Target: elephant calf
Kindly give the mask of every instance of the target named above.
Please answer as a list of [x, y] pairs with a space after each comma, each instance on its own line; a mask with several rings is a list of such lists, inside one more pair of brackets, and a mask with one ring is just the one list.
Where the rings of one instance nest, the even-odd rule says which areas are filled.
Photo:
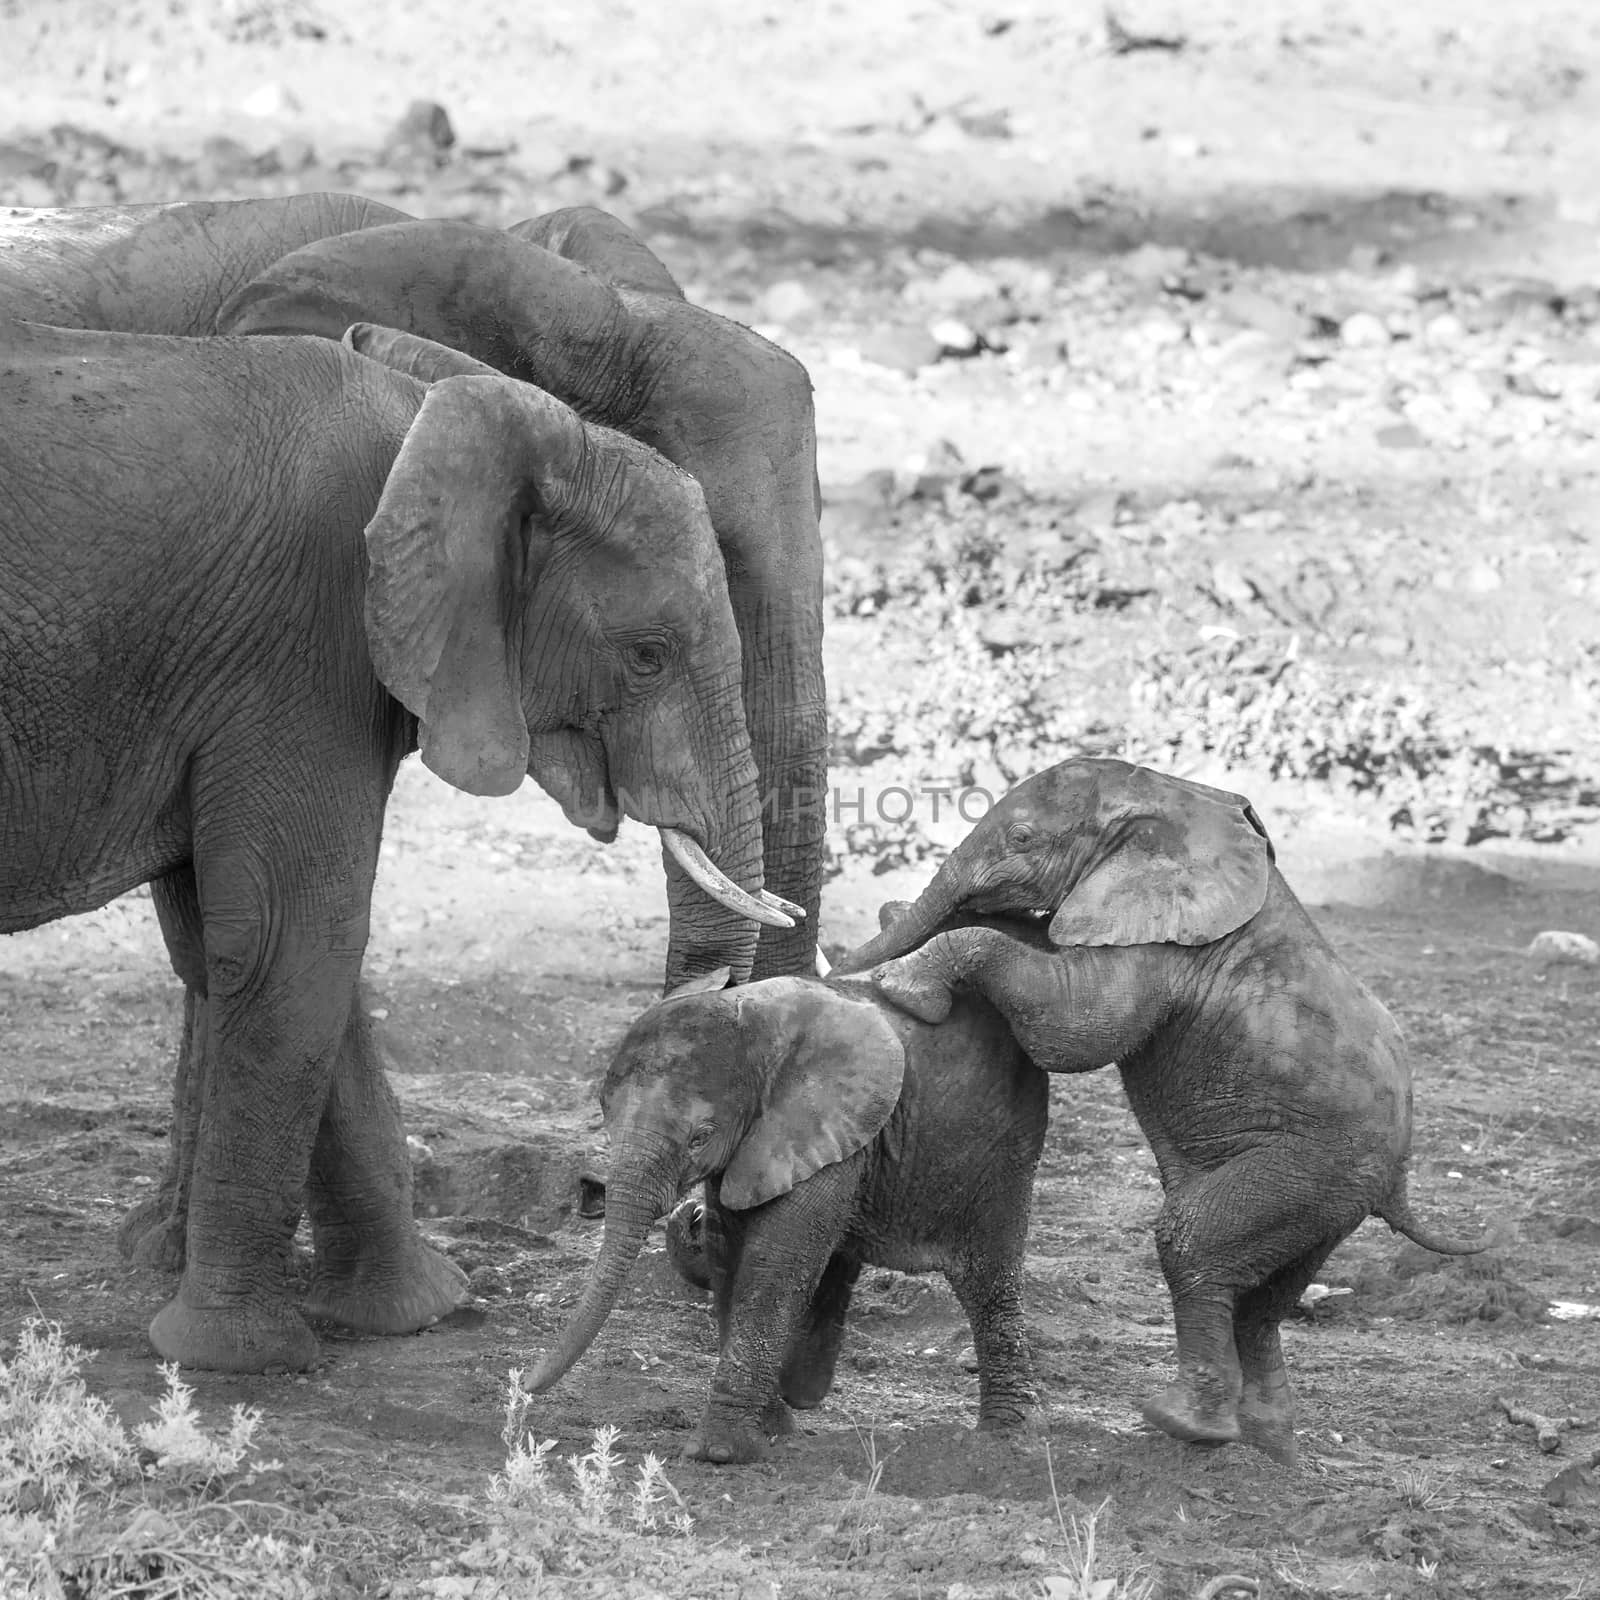
[[[1277, 1326], [1335, 1247], [1370, 1214], [1433, 1251], [1470, 1254], [1476, 1248], [1424, 1231], [1408, 1209], [1405, 1170], [1411, 1135], [1411, 1079], [1398, 1028], [1389, 1013], [1338, 959], [1283, 881], [1261, 822], [1245, 798], [1114, 761], [1075, 758], [1037, 775], [1004, 796], [948, 859], [923, 894], [837, 970], [871, 969], [876, 989], [924, 1021], [938, 1023], [959, 995], [985, 997], [1007, 1019], [1033, 1062], [1048, 1072], [1081, 1072], [1116, 1061], [1131, 1107], [1153, 1148], [1166, 1197], [1155, 1238], [1175, 1309], [1179, 1379], [1143, 1409], [1147, 1420], [1181, 1440], [1250, 1442], [1287, 1464], [1295, 1459], [1291, 1397]], [[1036, 914], [1029, 941], [986, 927], [951, 928], [955, 915], [1006, 911]]]
[[970, 1319], [979, 1368], [981, 1429], [1021, 1426], [1036, 1407], [1021, 1306], [1022, 1266], [1033, 1180], [1047, 1125], [1047, 1079], [1026, 1059], [996, 1010], [978, 1000], [961, 1001], [941, 1026], [920, 1024], [859, 983], [785, 976], [722, 991], [717, 975], [683, 987], [639, 1018], [622, 1041], [601, 1091], [612, 1152], [604, 1243], [579, 1305], [531, 1379], [536, 1392], [554, 1384], [580, 1357], [604, 1323], [651, 1225], [690, 1183], [706, 1178], [706, 1254], [719, 1326], [720, 1358], [691, 1457], [721, 1463], [758, 1460], [771, 1437], [792, 1430], [790, 1407], [815, 1408], [832, 1386], [849, 1298], [863, 1265], [944, 1273]]

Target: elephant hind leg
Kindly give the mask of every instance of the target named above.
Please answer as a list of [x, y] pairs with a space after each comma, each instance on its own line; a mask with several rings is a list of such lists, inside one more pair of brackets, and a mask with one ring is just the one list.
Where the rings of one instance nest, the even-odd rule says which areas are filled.
[[1334, 1241], [1313, 1248], [1269, 1277], [1262, 1285], [1239, 1296], [1234, 1315], [1234, 1334], [1244, 1382], [1237, 1412], [1243, 1440], [1285, 1466], [1296, 1464], [1293, 1395], [1282, 1353], [1279, 1325], [1331, 1253]]
[[986, 1431], [1025, 1428], [1038, 1412], [1038, 1398], [1033, 1381], [1022, 1300], [1022, 1247], [1027, 1215], [1024, 1208], [1022, 1226], [1014, 1248], [968, 1255], [947, 1266], [946, 1275], [971, 1324], [979, 1373], [979, 1429]]
[[426, 1327], [459, 1306], [468, 1296], [467, 1278], [457, 1266], [422, 1241], [413, 1220], [410, 1160], [398, 1104], [381, 1068], [370, 1026], [357, 996], [342, 1037], [313, 1152], [307, 1186], [307, 1203], [313, 1230], [315, 1267], [304, 1308], [306, 1315], [374, 1335], [405, 1334]]
[[[1145, 1419], [1176, 1438], [1202, 1443], [1230, 1443], [1244, 1437], [1239, 1410], [1246, 1380], [1235, 1324], [1248, 1295], [1259, 1292], [1263, 1298], [1248, 1302], [1247, 1325], [1253, 1330], [1261, 1317], [1260, 1307], [1274, 1305], [1280, 1274], [1287, 1285], [1293, 1271], [1318, 1248], [1330, 1249], [1362, 1216], [1361, 1209], [1329, 1203], [1339, 1193], [1340, 1175], [1316, 1169], [1299, 1146], [1281, 1143], [1240, 1156], [1213, 1171], [1188, 1175], [1171, 1187], [1155, 1230], [1158, 1253], [1173, 1301], [1179, 1368], [1178, 1381], [1142, 1408]], [[1266, 1345], [1252, 1344], [1253, 1405], [1278, 1393]]]
[[786, 1355], [780, 1377], [780, 1393], [787, 1404], [803, 1410], [820, 1406], [833, 1386], [838, 1355], [843, 1341], [845, 1320], [854, 1287], [862, 1270], [862, 1262], [837, 1251], [830, 1259]]

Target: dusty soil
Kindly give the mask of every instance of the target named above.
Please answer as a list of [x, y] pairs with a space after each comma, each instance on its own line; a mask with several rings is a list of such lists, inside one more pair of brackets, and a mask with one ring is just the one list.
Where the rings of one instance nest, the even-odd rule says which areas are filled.
[[[1326, 1296], [1285, 1331], [1301, 1409], [1302, 1466], [1180, 1446], [1144, 1428], [1134, 1409], [1171, 1368], [1171, 1319], [1150, 1241], [1155, 1169], [1109, 1075], [1056, 1086], [1033, 1227], [1028, 1301], [1049, 1443], [977, 1440], [966, 1327], [943, 1281], [872, 1274], [860, 1293], [836, 1395], [762, 1468], [670, 1468], [697, 1525], [690, 1548], [547, 1579], [550, 1593], [1019, 1595], [1063, 1564], [1058, 1516], [1100, 1505], [1103, 1574], [1146, 1568], [1159, 1596], [1190, 1596], [1219, 1571], [1257, 1578], [1261, 1594], [1578, 1596], [1600, 1568], [1600, 1320], [1549, 1310], [1600, 1305], [1600, 1000], [1593, 967], [1534, 965], [1522, 952], [1542, 928], [1599, 935], [1595, 403], [1600, 391], [1600, 207], [1593, 192], [1600, 16], [1587, 4], [1146, 3], [1120, 13], [1130, 32], [1183, 39], [1183, 48], [1112, 52], [1097, 6], [634, 7], [328, 3], [0, 4], [0, 59], [21, 65], [1, 113], [0, 203], [53, 204], [338, 187], [493, 223], [588, 199], [633, 220], [696, 298], [772, 332], [815, 377], [831, 564], [835, 786], [867, 807], [838, 816], [823, 941], [847, 947], [962, 828], [922, 787], [1003, 784], [1075, 747], [1132, 749], [1251, 791], [1329, 937], [1402, 1018], [1417, 1055], [1414, 1196], [1430, 1218], [1496, 1230], [1489, 1255], [1443, 1265], [1369, 1224], [1328, 1263]], [[259, 1403], [266, 1453], [290, 1464], [253, 1485], [317, 1539], [327, 1593], [496, 1593], [490, 1506], [506, 1373], [543, 1347], [581, 1281], [600, 1226], [579, 1216], [582, 1175], [604, 1167], [593, 1088], [610, 1042], [654, 993], [665, 933], [655, 845], [634, 829], [602, 851], [535, 794], [487, 804], [450, 793], [410, 764], [391, 808], [368, 974], [416, 1149], [423, 1226], [474, 1275], [475, 1305], [417, 1339], [366, 1342], [325, 1330], [325, 1363], [300, 1380], [195, 1378], [203, 1408]], [[161, 1390], [143, 1327], [173, 1286], [119, 1262], [114, 1223], [160, 1172], [178, 998], [144, 897], [0, 944], [0, 1341], [38, 1310], [98, 1352], [89, 1381], [131, 1412]], [[715, 1360], [708, 1309], [653, 1250], [595, 1351], [528, 1419], [569, 1453], [613, 1421], [625, 1453], [677, 1453]], [[383, 149], [387, 128], [414, 96], [445, 103], [459, 139], [435, 161]], [[1544, 1456], [1498, 1398], [1589, 1422]], [[909, 826], [886, 824], [876, 800], [895, 785], [918, 797]]]

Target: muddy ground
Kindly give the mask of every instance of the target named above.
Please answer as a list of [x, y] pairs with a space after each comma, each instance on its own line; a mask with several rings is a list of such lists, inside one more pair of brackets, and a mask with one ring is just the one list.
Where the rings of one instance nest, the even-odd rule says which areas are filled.
[[[1054, 1085], [1027, 1286], [1049, 1440], [979, 1441], [966, 1325], [942, 1280], [867, 1275], [833, 1399], [761, 1468], [668, 1468], [697, 1524], [691, 1539], [566, 1548], [541, 1592], [732, 1595], [1022, 1595], [1066, 1566], [1061, 1519], [1101, 1505], [1099, 1577], [1143, 1577], [1175, 1600], [1232, 1571], [1271, 1595], [1579, 1596], [1600, 1583], [1600, 1198], [1600, 1000], [1593, 966], [1535, 964], [1523, 951], [1544, 928], [1600, 935], [1596, 401], [1600, 393], [1600, 206], [1593, 191], [1600, 20], [1587, 5], [1157, 4], [1124, 7], [1121, 40], [1079, 4], [842, 7], [414, 5], [0, 3], [0, 59], [22, 64], [0, 127], [0, 202], [33, 205], [337, 187], [498, 224], [577, 200], [607, 205], [637, 225], [696, 298], [780, 338], [814, 373], [830, 561], [829, 669], [838, 810], [822, 936], [836, 950], [869, 932], [878, 900], [914, 891], [962, 824], [924, 788], [994, 790], [1073, 749], [1124, 750], [1250, 791], [1327, 935], [1403, 1021], [1417, 1058], [1413, 1194], [1425, 1215], [1497, 1240], [1485, 1257], [1440, 1264], [1369, 1223], [1329, 1261], [1325, 1296], [1285, 1330], [1300, 1407], [1302, 1465], [1173, 1444], [1136, 1417], [1173, 1365], [1171, 1319], [1150, 1239], [1156, 1173], [1111, 1075]], [[414, 1138], [422, 1225], [474, 1275], [474, 1306], [418, 1338], [367, 1342], [324, 1329], [325, 1363], [302, 1379], [195, 1378], [208, 1416], [241, 1399], [261, 1406], [267, 1471], [249, 1489], [313, 1541], [326, 1594], [534, 1593], [490, 1498], [507, 1370], [531, 1362], [579, 1286], [600, 1226], [578, 1215], [583, 1173], [604, 1167], [593, 1089], [610, 1043], [655, 991], [665, 933], [655, 845], [635, 829], [602, 851], [537, 794], [484, 803], [449, 792], [408, 763], [391, 809], [368, 965], [371, 997]], [[0, 944], [0, 1340], [40, 1312], [96, 1351], [88, 1381], [132, 1415], [162, 1388], [143, 1330], [173, 1285], [117, 1259], [115, 1221], [159, 1176], [179, 1000], [144, 896]], [[705, 1299], [677, 1281], [656, 1247], [591, 1355], [527, 1419], [571, 1454], [609, 1421], [625, 1454], [677, 1454], [715, 1361]], [[384, 150], [386, 130], [414, 96], [443, 101], [458, 131], [447, 151]], [[1585, 1422], [1543, 1455], [1497, 1400]]]

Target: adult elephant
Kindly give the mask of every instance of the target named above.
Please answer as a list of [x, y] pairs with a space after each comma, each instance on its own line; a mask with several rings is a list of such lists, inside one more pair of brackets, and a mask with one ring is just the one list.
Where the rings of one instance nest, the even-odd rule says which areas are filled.
[[[767, 885], [807, 914], [789, 929], [763, 928], [753, 971], [755, 978], [814, 970], [826, 775], [821, 552], [810, 380], [799, 362], [741, 325], [688, 303], [663, 264], [617, 219], [590, 207], [569, 208], [499, 231], [456, 222], [421, 222], [352, 195], [312, 194], [273, 199], [13, 213], [0, 219], [0, 311], [62, 326], [154, 333], [313, 333], [338, 340], [352, 322], [380, 323], [434, 339], [558, 396], [587, 419], [628, 432], [695, 476], [707, 495], [740, 635], [745, 706], [759, 776]], [[664, 980], [669, 988], [703, 972], [691, 924], [700, 897], [677, 863], [667, 863], [673, 918]]]
[[150, 1329], [158, 1352], [185, 1365], [251, 1372], [308, 1365], [317, 1345], [286, 1293], [292, 1238], [303, 1207], [311, 1213], [316, 1257], [308, 1311], [366, 1332], [407, 1332], [438, 1318], [461, 1298], [462, 1274], [417, 1237], [404, 1132], [355, 1003], [384, 808], [398, 763], [410, 749], [457, 788], [504, 794], [530, 773], [578, 820], [605, 835], [626, 811], [690, 856], [717, 894], [694, 919], [693, 957], [750, 969], [758, 920], [782, 920], [762, 902], [758, 799], [739, 682], [740, 648], [704, 496], [693, 480], [632, 439], [587, 424], [552, 397], [439, 351], [454, 375], [430, 385], [322, 340], [154, 339], [14, 324], [0, 330], [0, 709], [0, 933], [90, 909], [150, 881], [174, 966], [202, 1005], [189, 1046], [204, 1102], [193, 1123], [184, 1279]]

